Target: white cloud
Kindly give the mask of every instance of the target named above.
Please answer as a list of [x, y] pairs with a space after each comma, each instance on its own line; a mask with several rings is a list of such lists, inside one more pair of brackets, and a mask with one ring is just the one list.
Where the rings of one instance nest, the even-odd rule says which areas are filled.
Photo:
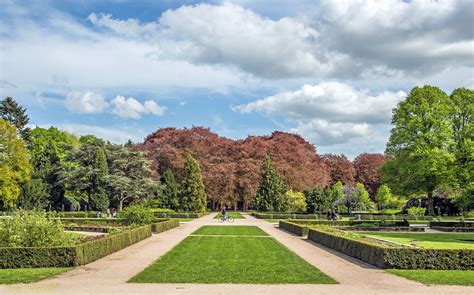
[[88, 91], [84, 92], [79, 91], [75, 91], [67, 94], [65, 101], [65, 105], [67, 109], [74, 113], [79, 113], [77, 114], [86, 113], [99, 113], [103, 112], [108, 105], [104, 97], [99, 94], [92, 92]]
[[[54, 125], [56, 127], [69, 132], [78, 136], [87, 135], [91, 134], [109, 141], [115, 143], [124, 143], [130, 139], [134, 142], [139, 142], [143, 140], [146, 135], [145, 131], [136, 129], [130, 130], [125, 128], [121, 128], [116, 126], [112, 127], [108, 127], [91, 125], [84, 124], [64, 123], [59, 123]], [[43, 128], [47, 128], [50, 126], [42, 125]]]
[[242, 105], [231, 106], [232, 110], [244, 113], [259, 112], [271, 117], [282, 118], [297, 126], [289, 130], [302, 135], [306, 138], [318, 144], [324, 146], [344, 143], [348, 143], [352, 138], [369, 137], [377, 133], [377, 128], [387, 129], [392, 110], [398, 102], [405, 98], [407, 94], [403, 91], [393, 92], [385, 91], [372, 96], [368, 90], [359, 90], [345, 84], [336, 82], [323, 82], [316, 85], [304, 85], [301, 89], [291, 92], [286, 92], [261, 99]]
[[151, 114], [155, 115], [160, 116], [164, 114], [166, 108], [161, 106], [157, 105], [154, 101], [148, 100], [143, 104], [138, 101], [132, 97], [126, 98], [122, 96], [117, 96], [111, 101], [112, 107], [113, 105], [112, 113], [120, 117], [125, 118], [139, 119], [144, 114]]

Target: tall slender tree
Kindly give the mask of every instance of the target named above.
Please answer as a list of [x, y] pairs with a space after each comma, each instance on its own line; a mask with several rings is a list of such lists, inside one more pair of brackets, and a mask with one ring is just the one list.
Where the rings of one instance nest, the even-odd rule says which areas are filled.
[[265, 211], [286, 212], [288, 209], [288, 203], [286, 196], [287, 187], [273, 165], [269, 156], [265, 155], [261, 163], [260, 174], [260, 180], [256, 195], [254, 202], [254, 209], [261, 211]]
[[30, 128], [26, 127], [29, 121], [29, 117], [26, 113], [26, 109], [20, 106], [14, 99], [10, 97], [6, 97], [5, 99], [0, 102], [0, 117], [6, 121], [11, 123], [17, 130], [17, 131], [26, 142], [28, 142]]
[[180, 208], [179, 195], [179, 189], [173, 172], [169, 169], [167, 169], [164, 174], [162, 180], [163, 186], [164, 184], [163, 193], [163, 205], [174, 210], [182, 209]]
[[184, 170], [184, 178], [182, 182], [181, 189], [181, 201], [186, 211], [192, 211], [201, 212], [205, 211], [207, 198], [206, 195], [199, 164], [190, 154], [187, 154]]

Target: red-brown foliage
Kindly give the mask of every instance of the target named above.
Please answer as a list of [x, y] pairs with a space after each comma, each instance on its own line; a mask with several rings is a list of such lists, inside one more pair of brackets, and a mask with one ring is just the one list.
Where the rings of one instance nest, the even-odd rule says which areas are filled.
[[374, 199], [377, 191], [381, 184], [380, 181], [380, 174], [379, 169], [384, 163], [384, 156], [381, 154], [373, 154], [363, 153], [356, 157], [353, 162], [356, 172], [356, 181], [363, 183], [367, 190], [371, 198]]
[[329, 168], [331, 180], [330, 183], [332, 185], [338, 181], [340, 181], [344, 184], [349, 185], [355, 185], [355, 180], [356, 172], [353, 165], [351, 161], [349, 161], [345, 155], [341, 154], [342, 155], [330, 154], [326, 154], [322, 156], [322, 157]]
[[253, 199], [258, 186], [259, 178], [260, 161], [267, 152], [270, 156], [275, 166], [289, 187], [300, 191], [311, 188], [329, 185], [330, 179], [327, 167], [321, 157], [317, 155], [315, 147], [297, 135], [281, 132], [273, 132], [271, 136], [251, 136], [243, 140], [233, 140], [221, 137], [205, 128], [194, 127], [190, 129], [167, 128], [158, 130], [147, 137], [143, 144], [138, 144], [137, 148], [148, 152], [149, 158], [153, 161], [155, 170], [161, 175], [168, 168], [174, 172], [179, 181], [182, 177], [182, 171], [186, 154], [190, 153], [200, 162], [206, 191], [213, 207], [225, 203], [242, 206], [246, 209]]

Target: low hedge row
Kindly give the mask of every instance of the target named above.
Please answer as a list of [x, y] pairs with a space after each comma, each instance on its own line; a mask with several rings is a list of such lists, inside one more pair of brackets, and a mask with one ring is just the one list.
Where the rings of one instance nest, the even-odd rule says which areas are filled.
[[252, 213], [252, 217], [253, 216], [259, 219], [319, 219], [321, 215], [315, 214], [295, 214], [275, 213]]
[[385, 247], [362, 241], [351, 239], [317, 229], [310, 229], [308, 233], [308, 239], [335, 250], [381, 268], [412, 269], [443, 269], [474, 270], [474, 250], [463, 249], [459, 250], [443, 249], [423, 249], [395, 247]]
[[292, 233], [296, 235], [302, 236], [306, 236], [308, 233], [308, 227], [305, 225], [294, 223], [287, 220], [280, 220], [279, 223], [279, 228]]
[[179, 220], [175, 219], [166, 219], [168, 220], [163, 220], [159, 222], [155, 223], [152, 224], [152, 232], [155, 233], [160, 233], [179, 226]]
[[114, 225], [121, 225], [122, 223], [120, 219], [114, 218], [60, 218], [61, 222], [66, 225], [69, 224], [83, 225], [86, 224], [95, 224]]
[[27, 268], [50, 267], [69, 267], [87, 264], [131, 245], [151, 236], [151, 226], [147, 225], [140, 227], [127, 230], [74, 246], [66, 247], [55, 247], [41, 248], [37, 247], [9, 248], [0, 248], [0, 268]]
[[457, 222], [447, 221], [431, 221], [429, 224], [430, 227], [462, 227], [462, 228], [466, 227], [470, 228], [474, 228], [474, 222], [470, 221], [461, 221]]
[[[402, 219], [411, 220], [415, 220], [415, 218], [409, 215], [384, 215], [364, 214], [353, 214], [351, 217], [362, 220], [404, 220]], [[419, 220], [431, 220], [434, 218], [431, 216], [421, 216], [416, 218]]]
[[97, 211], [67, 211], [63, 212], [58, 212], [58, 216], [60, 217], [71, 218], [95, 218], [97, 215]]
[[207, 214], [205, 213], [200, 212], [196, 213], [191, 212], [187, 213], [185, 212], [179, 213], [171, 213], [161, 212], [157, 212], [153, 214], [156, 216], [154, 217], [161, 218], [200, 218]]
[[394, 227], [409, 226], [403, 221], [398, 220], [394, 221], [390, 220], [391, 221], [385, 220], [386, 221], [380, 220], [355, 220], [343, 221], [313, 220], [305, 220], [289, 219], [288, 222], [299, 224], [312, 225], [320, 225], [343, 226], [354, 226], [362, 224], [371, 224], [375, 226], [388, 227], [392, 226]]

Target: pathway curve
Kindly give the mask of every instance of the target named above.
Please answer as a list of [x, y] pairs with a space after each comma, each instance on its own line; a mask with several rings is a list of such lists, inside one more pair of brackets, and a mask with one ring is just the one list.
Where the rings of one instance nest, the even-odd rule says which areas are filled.
[[79, 267], [58, 277], [33, 284], [23, 285], [0, 286], [0, 294], [102, 294], [283, 294], [372, 294], [474, 294], [474, 287], [448, 286], [428, 286], [395, 276], [351, 258], [281, 230], [271, 223], [245, 215], [245, 219], [236, 219], [233, 224], [223, 223], [227, 225], [252, 225], [257, 226], [322, 271], [337, 280], [340, 284], [330, 285], [278, 285], [210, 284], [148, 284], [126, 283], [130, 278], [141, 271], [154, 261], [167, 252], [202, 225], [223, 225], [214, 218], [215, 214], [211, 214], [183, 224], [177, 228], [161, 233], [87, 265]]

